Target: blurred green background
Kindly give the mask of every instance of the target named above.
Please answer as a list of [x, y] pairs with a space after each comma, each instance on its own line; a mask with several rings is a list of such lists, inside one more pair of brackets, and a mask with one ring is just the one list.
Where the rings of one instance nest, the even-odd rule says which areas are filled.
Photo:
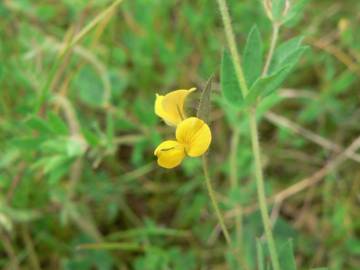
[[[195, 0], [126, 0], [111, 12], [68, 53], [59, 65], [55, 65], [57, 56], [67, 42], [113, 2], [109, 0], [86, 1], [82, 0], [2, 0], [0, 7], [0, 269], [117, 269], [156, 270], [227, 269], [233, 263], [231, 258], [223, 259], [226, 247], [209, 202], [202, 175], [200, 159], [187, 158], [180, 168], [168, 171], [157, 166], [153, 151], [163, 139], [173, 136], [173, 130], [163, 124], [153, 111], [155, 93], [163, 93], [180, 88], [203, 87], [209, 76], [215, 75], [211, 125], [214, 139], [208, 156], [212, 177], [229, 229], [233, 231], [234, 205], [239, 204], [243, 207], [243, 242], [250, 269], [256, 269], [256, 239], [263, 235], [252, 172], [252, 158], [245, 116], [235, 117], [236, 112], [223, 101], [218, 84], [221, 56], [225, 43], [220, 15], [215, 1]], [[356, 0], [338, 1], [308, 1], [300, 17], [280, 31], [280, 42], [299, 35], [305, 36], [304, 43], [309, 47], [297, 67], [278, 94], [268, 97], [262, 105], [259, 120], [267, 194], [282, 201], [271, 205], [275, 238], [280, 242], [292, 238], [298, 269], [325, 267], [342, 270], [360, 269], [359, 208], [360, 158], [356, 148], [341, 154], [360, 134], [359, 86], [360, 66], [360, 2]], [[228, 0], [240, 51], [252, 25], [257, 24], [267, 45], [271, 32], [271, 25], [264, 13], [261, 1]], [[240, 146], [236, 156], [240, 187], [232, 190], [229, 185], [229, 166], [230, 137], [235, 126], [240, 128]], [[40, 110], [36, 112], [41, 90], [50, 77], [50, 92]], [[190, 98], [189, 111], [196, 105], [198, 93]]]

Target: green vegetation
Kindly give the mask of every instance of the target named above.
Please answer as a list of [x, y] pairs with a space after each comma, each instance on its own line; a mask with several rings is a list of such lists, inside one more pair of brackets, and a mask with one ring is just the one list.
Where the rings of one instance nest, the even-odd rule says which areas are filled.
[[[76, 0], [3, 0], [0, 4], [0, 269], [65, 269], [88, 270], [92, 269], [179, 270], [205, 269], [280, 270], [356, 270], [360, 268], [359, 208], [360, 172], [359, 94], [360, 58], [359, 1], [249, 0], [182, 0], [98, 0], [94, 1]], [[202, 158], [186, 158], [179, 167], [169, 170], [157, 166], [154, 150], [163, 140], [174, 136], [174, 129], [163, 124], [154, 112], [155, 94], [198, 87], [188, 98], [186, 111], [207, 121], [212, 131], [212, 142], [208, 153]], [[226, 10], [218, 8], [224, 3], [228, 5], [231, 25], [226, 17]]]

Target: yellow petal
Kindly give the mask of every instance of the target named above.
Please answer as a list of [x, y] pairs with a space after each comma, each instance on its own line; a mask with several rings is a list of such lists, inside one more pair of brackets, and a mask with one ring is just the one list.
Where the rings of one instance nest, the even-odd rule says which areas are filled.
[[202, 120], [198, 118], [194, 117], [190, 117], [185, 120], [178, 125], [176, 131], [176, 139], [185, 146], [185, 150], [188, 155], [192, 157], [196, 157], [201, 155], [205, 153], [209, 147], [211, 140], [211, 132], [209, 126]]
[[196, 88], [192, 88], [188, 90], [181, 89], [173, 91], [169, 93], [164, 96], [156, 94], [155, 109], [155, 113], [165, 121], [169, 125], [175, 126], [183, 120], [187, 118], [184, 112], [184, 105], [186, 97], [192, 92], [196, 90]]
[[185, 156], [185, 150], [183, 145], [176, 141], [172, 140], [167, 140], [163, 142], [155, 149], [154, 153], [158, 158], [157, 163], [158, 161], [159, 166], [170, 169], [175, 167], [179, 165], [182, 161]]

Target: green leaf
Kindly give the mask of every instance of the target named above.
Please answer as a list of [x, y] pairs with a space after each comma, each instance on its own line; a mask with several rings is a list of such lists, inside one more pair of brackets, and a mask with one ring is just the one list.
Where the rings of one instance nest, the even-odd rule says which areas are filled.
[[98, 74], [93, 69], [88, 66], [84, 66], [80, 71], [75, 78], [75, 85], [79, 99], [84, 103], [89, 106], [94, 107], [100, 107], [104, 104], [105, 98], [104, 88]]
[[56, 155], [48, 158], [44, 158], [43, 169], [44, 173], [46, 173], [46, 174], [51, 172], [57, 168], [62, 166], [66, 161], [68, 161], [67, 157], [65, 157], [61, 155]]
[[82, 130], [82, 134], [84, 137], [87, 143], [93, 147], [95, 147], [99, 145], [100, 143], [100, 138], [93, 132], [88, 129], [83, 128]]
[[47, 122], [39, 117], [35, 116], [33, 116], [28, 120], [26, 121], [26, 125], [32, 129], [39, 132], [47, 134], [54, 132], [52, 131]]
[[246, 104], [251, 104], [255, 102], [258, 97], [265, 97], [271, 94], [278, 89], [285, 80], [292, 70], [296, 64], [307, 47], [302, 46], [292, 52], [292, 53], [288, 54], [284, 52], [282, 53], [279, 52], [278, 61], [271, 74], [261, 78], [257, 80], [251, 88], [248, 95], [246, 99]]
[[21, 138], [17, 138], [10, 140], [10, 145], [11, 143], [14, 147], [19, 148], [22, 150], [38, 151], [38, 146], [45, 141], [47, 137], [39, 137], [35, 138], [31, 137], [19, 137]]
[[257, 27], [258, 26], [253, 26], [248, 35], [243, 55], [243, 65], [245, 76], [249, 89], [255, 81], [257, 79], [261, 76], [262, 69], [263, 63], [263, 47], [261, 35]]
[[207, 122], [208, 122], [210, 113], [210, 107], [211, 103], [210, 99], [212, 87], [212, 83], [213, 77], [212, 75], [208, 80], [203, 91], [202, 90], [201, 95], [197, 111], [197, 117]]
[[57, 115], [53, 112], [49, 112], [48, 115], [49, 125], [52, 130], [58, 134], [64, 135], [68, 135], [69, 134], [69, 130], [67, 126], [63, 120]]
[[308, 47], [306, 46], [302, 46], [300, 47], [288, 55], [284, 59], [283, 61], [279, 63], [279, 66], [274, 70], [276, 71], [280, 70], [287, 66], [289, 67], [289, 73], [291, 72], [300, 59], [300, 58], [305, 51]]
[[279, 250], [279, 261], [281, 269], [292, 270], [296, 270], [296, 264], [293, 249], [293, 244], [291, 239], [289, 239]]
[[274, 54], [269, 70], [269, 74], [271, 74], [276, 71], [280, 69], [284, 66], [290, 64], [288, 61], [289, 57], [291, 57], [294, 53], [300, 49], [301, 41], [302, 43], [303, 38], [301, 35], [300, 37], [296, 37], [289, 40], [279, 45], [275, 50]]
[[305, 6], [309, 0], [298, 0], [293, 3], [291, 3], [291, 7], [285, 18], [283, 19], [283, 23], [287, 25], [285, 26], [292, 26], [296, 24], [301, 16], [303, 12]]
[[157, 119], [156, 115], [152, 113], [148, 113], [149, 107], [150, 109], [152, 105], [153, 104], [149, 103], [149, 100], [139, 98], [133, 103], [134, 112], [141, 123], [149, 127], [153, 127], [157, 121]]
[[246, 104], [252, 104], [256, 101], [258, 97], [264, 97], [270, 94], [276, 90], [281, 84], [284, 81], [290, 70], [290, 66], [285, 66], [285, 67], [281, 69], [275, 73], [271, 75], [260, 78], [256, 81], [250, 90], [249, 93], [246, 98]]
[[224, 50], [222, 59], [221, 68], [221, 88], [226, 101], [232, 105], [237, 106], [242, 106], [244, 103], [244, 99], [242, 95], [241, 89], [238, 82], [234, 66], [231, 58], [229, 54], [229, 53]]

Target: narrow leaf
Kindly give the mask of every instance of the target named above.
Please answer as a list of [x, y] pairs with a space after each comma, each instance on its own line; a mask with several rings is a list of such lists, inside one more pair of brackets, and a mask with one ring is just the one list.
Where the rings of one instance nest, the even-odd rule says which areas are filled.
[[285, 79], [289, 72], [290, 68], [290, 66], [285, 66], [285, 67], [276, 72], [271, 75], [263, 77], [257, 80], [252, 87], [249, 92], [249, 93], [246, 98], [246, 104], [252, 104], [256, 101], [258, 97], [264, 97], [270, 94], [276, 90], [281, 84]]
[[261, 75], [262, 68], [263, 64], [263, 47], [261, 35], [257, 27], [258, 26], [253, 26], [248, 35], [243, 55], [243, 64], [245, 76], [249, 89], [252, 85]]
[[292, 26], [296, 23], [298, 22], [298, 18], [301, 17], [302, 14], [305, 6], [310, 0], [299, 0], [291, 4], [291, 7], [289, 11], [283, 21], [283, 23], [287, 25], [288, 26]]
[[279, 256], [281, 269], [292, 270], [296, 270], [296, 264], [293, 249], [293, 245], [292, 240], [288, 240], [279, 250]]
[[307, 47], [303, 46], [286, 56], [285, 60], [280, 64], [278, 69], [277, 67], [274, 72], [267, 76], [261, 78], [257, 80], [251, 88], [248, 95], [246, 99], [246, 104], [251, 104], [256, 101], [257, 97], [265, 97], [271, 94], [279, 88], [285, 80], [292, 70], [296, 64]]
[[32, 129], [42, 133], [44, 134], [53, 133], [53, 131], [49, 126], [47, 122], [41, 118], [36, 116], [32, 116], [29, 120], [26, 121], [26, 125]]
[[299, 49], [303, 38], [301, 35], [300, 37], [296, 37], [289, 40], [279, 45], [276, 49], [274, 53], [273, 59], [270, 66], [269, 73], [270, 74], [276, 71], [288, 63], [286, 63], [287, 58], [297, 50]]
[[68, 135], [69, 134], [69, 130], [67, 126], [64, 122], [58, 115], [53, 112], [49, 112], [48, 115], [48, 121], [50, 126], [52, 130], [58, 134], [64, 135]]
[[239, 107], [243, 105], [244, 101], [244, 99], [242, 95], [241, 89], [238, 82], [234, 66], [231, 58], [229, 54], [229, 53], [224, 50], [222, 59], [221, 68], [221, 89], [226, 101], [232, 105], [235, 106]]
[[208, 80], [203, 91], [202, 90], [201, 95], [198, 107], [197, 113], [197, 117], [205, 121], [206, 122], [208, 122], [210, 113], [211, 102], [210, 97], [211, 96], [212, 84], [213, 76], [211, 76]]

